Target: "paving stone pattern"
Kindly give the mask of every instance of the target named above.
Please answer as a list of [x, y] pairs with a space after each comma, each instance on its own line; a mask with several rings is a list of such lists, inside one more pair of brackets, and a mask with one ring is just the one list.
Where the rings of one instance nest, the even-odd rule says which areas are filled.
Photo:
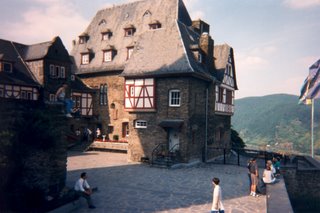
[[212, 199], [212, 188], [211, 180], [214, 176], [220, 178], [223, 195], [223, 200], [227, 213], [261, 212], [266, 213], [266, 196], [261, 196], [257, 198], [248, 196], [249, 192], [247, 169], [244, 167], [230, 165], [208, 164], [202, 164], [186, 168], [175, 169], [155, 168], [145, 164], [131, 163], [127, 163], [126, 158], [126, 154], [103, 152], [74, 152], [69, 153], [68, 164], [67, 185], [72, 187], [82, 171], [87, 172], [89, 184], [93, 187], [97, 186], [99, 190], [91, 196], [97, 209], [88, 209], [84, 198], [78, 202], [78, 207], [69, 212], [76, 212], [83, 213], [87, 212], [128, 213], [145, 213], [156, 212], [165, 213], [175, 212], [180, 213], [210, 212]]

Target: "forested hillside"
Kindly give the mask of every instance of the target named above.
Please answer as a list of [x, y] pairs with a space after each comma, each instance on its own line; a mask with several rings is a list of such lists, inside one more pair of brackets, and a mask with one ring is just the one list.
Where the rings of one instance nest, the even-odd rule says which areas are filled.
[[[304, 104], [298, 105], [298, 96], [282, 94], [275, 95], [272, 95], [260, 97], [252, 97], [235, 100], [235, 113], [232, 119], [233, 128], [238, 132], [248, 147], [264, 149], [268, 149], [286, 152], [295, 152], [310, 153], [310, 138], [311, 106], [303, 105]], [[315, 149], [318, 154], [320, 154], [320, 129], [318, 125], [320, 121], [320, 105], [317, 99], [315, 106], [315, 121], [314, 125], [315, 137]]]

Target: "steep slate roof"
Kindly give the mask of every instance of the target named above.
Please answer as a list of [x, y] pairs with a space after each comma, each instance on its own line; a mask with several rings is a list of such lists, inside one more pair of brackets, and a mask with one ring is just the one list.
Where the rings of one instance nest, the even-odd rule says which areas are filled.
[[[143, 76], [153, 76], [189, 74], [204, 78], [211, 81], [213, 77], [204, 66], [200, 64], [195, 60], [189, 47], [190, 44], [198, 44], [199, 34], [195, 33], [191, 28], [192, 21], [182, 1], [183, 0], [144, 0], [113, 7], [98, 11], [96, 15], [84, 33], [88, 34], [89, 38], [86, 44], [76, 44], [71, 53], [76, 64], [75, 73], [80, 74], [100, 72], [105, 72], [117, 70], [123, 70], [122, 76], [132, 77]], [[103, 62], [103, 50], [109, 45], [114, 46], [117, 52], [117, 54], [111, 62]], [[81, 65], [81, 53], [90, 52], [93, 57], [88, 65]], [[134, 26], [136, 31], [133, 37], [124, 37], [124, 28], [130, 24]], [[102, 41], [100, 33], [109, 28], [112, 32], [112, 37], [107, 41]], [[158, 20], [161, 24], [161, 29], [150, 30], [149, 25], [153, 20]], [[127, 61], [127, 47], [134, 46], [134, 49], [130, 59]]]
[[26, 65], [25, 65], [21, 59], [22, 55], [20, 51], [27, 47], [25, 45], [5, 40], [1, 39], [0, 40], [0, 60], [5, 61], [12, 63], [13, 67], [12, 73], [2, 72], [0, 72], [0, 82], [2, 83], [15, 84], [23, 85], [38, 86], [39, 84], [35, 81], [33, 76]]
[[[13, 65], [13, 72], [11, 73], [4, 72], [0, 72], [0, 82], [14, 84], [39, 86], [39, 81], [38, 83], [36, 79], [25, 63], [26, 61], [37, 60], [47, 57], [49, 51], [52, 46], [57, 45], [63, 45], [61, 40], [59, 37], [55, 37], [50, 41], [31, 45], [27, 45], [15, 42], [0, 39], [0, 60], [11, 62]], [[64, 60], [70, 62], [69, 57]], [[65, 54], [69, 54], [68, 53], [65, 49]]]
[[227, 44], [222, 44], [224, 45], [215, 45], [214, 48], [214, 62], [215, 68], [216, 70], [214, 75], [215, 75], [217, 79], [221, 82], [223, 79], [227, 64], [228, 64], [228, 60], [229, 56], [231, 56], [233, 63], [232, 62], [233, 68], [232, 66], [233, 71], [233, 75], [235, 80], [235, 89], [237, 89], [236, 76], [234, 60], [233, 48], [231, 47]]

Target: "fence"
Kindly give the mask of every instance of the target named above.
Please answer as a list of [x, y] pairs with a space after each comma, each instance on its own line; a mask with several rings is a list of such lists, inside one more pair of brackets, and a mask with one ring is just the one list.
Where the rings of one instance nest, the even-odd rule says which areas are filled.
[[246, 166], [250, 158], [256, 158], [257, 160], [258, 165], [262, 168], [264, 168], [265, 164], [266, 164], [267, 160], [271, 160], [274, 157], [279, 157], [284, 159], [284, 164], [286, 161], [287, 157], [281, 155], [277, 153], [266, 151], [261, 150], [243, 149], [218, 148], [208, 147], [207, 152], [207, 163], [228, 164], [233, 165]]

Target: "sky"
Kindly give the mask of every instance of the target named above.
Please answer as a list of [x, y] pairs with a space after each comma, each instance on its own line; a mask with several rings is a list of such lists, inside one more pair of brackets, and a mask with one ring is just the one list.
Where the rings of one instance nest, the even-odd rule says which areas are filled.
[[[210, 25], [210, 33], [216, 44], [227, 44], [233, 47], [234, 52], [238, 90], [235, 95], [236, 99], [247, 97], [282, 93], [300, 95], [300, 90], [303, 83], [308, 74], [309, 67], [320, 58], [320, 0], [213, 0], [183, 0], [193, 20], [200, 18]], [[86, 29], [98, 10], [115, 5], [134, 1], [132, 0], [1, 0], [0, 13], [0, 38], [26, 44], [31, 44], [49, 41], [59, 35], [69, 52], [72, 47], [72, 40], [76, 39]]]

